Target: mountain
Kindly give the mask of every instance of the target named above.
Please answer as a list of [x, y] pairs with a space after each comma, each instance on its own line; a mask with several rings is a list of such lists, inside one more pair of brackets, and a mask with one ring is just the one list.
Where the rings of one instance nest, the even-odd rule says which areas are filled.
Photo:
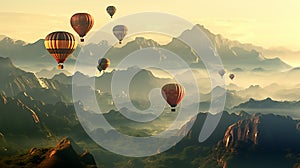
[[297, 67], [293, 68], [290, 70], [288, 71], [291, 72], [299, 72], [300, 71], [300, 67]]
[[[21, 163], [32, 166], [43, 163], [43, 166], [61, 164], [62, 160], [60, 158], [63, 154], [64, 161], [69, 161], [68, 158], [79, 165], [84, 160], [89, 160], [92, 164], [91, 155], [79, 155], [73, 152], [82, 153], [82, 150], [78, 150], [68, 139], [63, 141], [55, 148], [39, 149], [55, 142], [63, 137], [68, 136], [76, 142], [90, 151], [98, 165], [115, 168], [135, 165], [139, 167], [173, 167], [175, 168], [184, 166], [193, 168], [202, 167], [215, 167], [227, 165], [239, 165], [236, 167], [243, 167], [257, 163], [255, 167], [260, 167], [259, 163], [268, 163], [275, 158], [275, 165], [282, 166], [283, 164], [294, 165], [298, 163], [297, 160], [300, 149], [298, 144], [300, 135], [298, 122], [289, 117], [269, 114], [256, 114], [250, 115], [244, 111], [241, 111], [237, 114], [233, 113], [223, 112], [221, 119], [212, 135], [203, 143], [198, 143], [198, 137], [207, 116], [212, 114], [204, 113], [200, 113], [182, 126], [175, 138], [185, 136], [180, 142], [167, 151], [154, 156], [138, 158], [123, 157], [109, 152], [101, 148], [91, 140], [80, 125], [73, 105], [69, 105], [60, 102], [54, 105], [35, 100], [27, 95], [19, 99], [12, 98], [2, 95], [0, 101], [0, 155], [3, 156], [15, 155], [19, 151], [27, 150], [34, 147], [29, 154], [24, 154], [19, 156], [0, 159], [0, 163], [5, 164], [17, 164]], [[162, 116], [151, 123], [135, 123], [127, 119], [117, 111], [112, 110], [104, 115], [107, 120], [112, 125], [119, 131], [129, 135], [142, 137], [151, 135], [151, 130], [167, 128], [177, 116], [172, 113], [164, 113]], [[93, 133], [100, 134], [104, 138], [110, 135], [116, 139], [107, 139], [110, 141], [115, 141], [119, 145], [123, 143], [133, 143], [124, 139], [119, 143], [116, 132], [112, 130], [95, 129]], [[81, 109], [82, 113], [85, 115], [89, 122], [95, 122], [101, 124], [97, 118], [97, 114]], [[35, 162], [31, 162], [31, 157], [40, 158]], [[127, 113], [135, 113], [127, 109], [123, 109]], [[244, 158], [250, 159], [253, 163], [249, 163]], [[188, 129], [194, 121], [194, 124], [189, 131]], [[146, 117], [152, 117], [149, 113]], [[86, 124], [85, 120], [80, 120]], [[56, 153], [51, 157], [51, 153]], [[85, 159], [80, 156], [86, 156]], [[156, 143], [160, 142], [159, 138]], [[263, 164], [261, 166], [267, 167]]]
[[270, 113], [284, 115], [290, 116], [294, 118], [299, 118], [300, 116], [298, 112], [298, 110], [300, 107], [300, 101], [280, 101], [272, 100], [271, 98], [267, 98], [262, 100], [255, 100], [252, 98], [251, 98], [246, 102], [242, 103], [237, 106], [233, 107], [232, 109], [234, 112], [243, 110], [246, 111], [250, 113], [255, 113], [259, 112], [265, 114], [272, 114]]
[[29, 168], [33, 167], [50, 168], [67, 167], [82, 168], [97, 168], [96, 163], [93, 156], [87, 151], [78, 154], [73, 147], [79, 147], [69, 138], [64, 138], [55, 147], [47, 148], [33, 148], [29, 151], [23, 154], [6, 158], [0, 159], [0, 166], [2, 167]]
[[234, 72], [241, 72], [245, 71], [241, 68], [235, 68], [231, 70]]
[[249, 46], [246, 44], [242, 44], [236, 41], [232, 41], [221, 36], [222, 35], [217, 35], [213, 34], [208, 30], [201, 25], [195, 25], [194, 28], [190, 30], [189, 31], [185, 31], [181, 36], [187, 37], [189, 38], [193, 38], [195, 30], [192, 30], [196, 29], [200, 28], [208, 37], [216, 47], [217, 51], [221, 58], [226, 69], [232, 69], [238, 67], [236, 66], [242, 67], [249, 70], [257, 67], [258, 66], [265, 69], [270, 70], [281, 70], [291, 68], [291, 66], [285, 63], [278, 58], [273, 58], [269, 59], [264, 57], [261, 53], [256, 50], [254, 49], [256, 48], [249, 49]]
[[22, 91], [29, 90], [33, 88], [42, 88], [42, 87], [37, 77], [32, 73], [23, 71], [24, 70], [19, 69], [14, 66], [9, 58], [0, 58], [0, 77], [1, 81], [0, 86], [0, 90], [4, 91], [7, 96], [14, 96], [20, 92]]
[[[104, 112], [107, 112], [115, 108], [112, 102], [111, 89], [111, 81], [113, 76], [117, 74], [119, 76], [118, 80], [125, 81], [130, 74], [135, 74], [130, 84], [129, 93], [130, 97], [130, 101], [121, 97], [123, 103], [130, 103], [131, 100], [137, 108], [146, 109], [150, 104], [148, 99], [148, 95], [153, 88], [161, 88], [164, 84], [173, 81], [169, 79], [155, 77], [150, 71], [137, 68], [129, 68], [125, 70], [120, 70], [104, 73], [99, 77], [90, 77], [79, 72], [77, 72], [71, 76], [67, 76], [66, 74], [62, 73], [55, 75], [50, 79], [46, 78], [39, 78], [33, 73], [24, 71], [14, 66], [9, 58], [0, 58], [0, 80], [2, 81], [0, 84], [0, 91], [5, 95], [9, 97], [17, 97], [20, 95], [26, 94], [36, 100], [40, 100], [46, 103], [54, 104], [58, 102], [72, 103], [73, 99], [72, 94], [72, 79], [76, 78], [76, 83], [74, 83], [73, 88], [80, 91], [85, 90], [85, 92], [80, 95], [84, 95], [87, 105], [92, 102], [91, 97], [95, 92], [99, 104]], [[116, 93], [125, 93], [119, 86], [123, 83], [117, 83], [115, 90]], [[93, 108], [89, 110], [97, 110]], [[96, 84], [93, 84], [94, 80]]]
[[225, 87], [229, 90], [235, 91], [233, 90], [238, 91], [243, 89], [237, 85], [233, 83], [231, 83]]
[[[7, 37], [0, 41], [0, 56], [3, 57], [9, 57], [16, 65], [28, 70], [38, 72], [40, 69], [50, 67], [56, 67], [56, 62], [44, 47], [44, 40], [42, 39], [39, 40], [34, 43], [32, 43], [28, 44], [23, 41], [17, 40], [19, 41], [16, 41]], [[75, 57], [71, 55], [67, 61], [66, 60], [67, 65], [70, 63], [74, 64], [75, 61]], [[74, 53], [74, 54], [78, 54], [78, 48]]]
[[68, 76], [69, 76], [72, 74], [66, 70], [59, 70], [55, 67], [54, 67], [50, 70], [46, 69], [42, 69], [41, 71], [34, 73], [40, 78], [47, 78], [49, 79], [54, 77], [55, 75], [63, 73], [64, 74]]
[[283, 101], [277, 101], [270, 99], [272, 98], [267, 98], [263, 100], [255, 100], [251, 98], [246, 102], [243, 103], [233, 108], [237, 108], [242, 109], [240, 108], [249, 109], [265, 109], [263, 108], [270, 109], [285, 109], [294, 108], [296, 109], [300, 107], [300, 101], [295, 102]]
[[[66, 62], [66, 66], [72, 68], [80, 51], [87, 59], [84, 61], [92, 66], [100, 53], [107, 51], [105, 56], [111, 60], [111, 67], [114, 68], [122, 60], [130, 54], [141, 49], [148, 49], [143, 51], [144, 59], [140, 61], [146, 62], [151, 61], [157, 64], [163, 59], [169, 67], [181, 67], [182, 65], [172, 59], [171, 54], [158, 48], [162, 48], [172, 52], [178, 55], [189, 65], [196, 68], [204, 68], [203, 63], [191, 48], [177, 38], [173, 38], [171, 42], [165, 45], [161, 45], [153, 40], [140, 37], [134, 39], [121, 48], [109, 46], [108, 43], [103, 42], [98, 44], [87, 44], [81, 52], [82, 46], [78, 46], [74, 53], [70, 56]], [[255, 68], [260, 67], [266, 70], [284, 70], [292, 67], [282, 61], [278, 58], [265, 58], [262, 54], [260, 48], [252, 45], [240, 43], [236, 41], [232, 41], [223, 37], [220, 35], [215, 35], [201, 25], [196, 25], [190, 30], [185, 31], [178, 37], [193, 38], [196, 31], [199, 28], [207, 35], [215, 46], [221, 58], [226, 69], [233, 69], [239, 67], [241, 67], [246, 70], [250, 70]], [[56, 63], [45, 48], [43, 38], [31, 44], [27, 44], [21, 41], [15, 41], [7, 37], [0, 41], [0, 56], [5, 57], [9, 57], [13, 60], [15, 64], [29, 70], [36, 72], [43, 68], [55, 67]]]
[[222, 96], [222, 93], [226, 93], [225, 108], [226, 109], [230, 109], [235, 106], [245, 101], [246, 101], [246, 99], [242, 97], [237, 94], [237, 91], [233, 90], [225, 90], [223, 87], [217, 86], [216, 87], [212, 89], [212, 91], [206, 94], [202, 94], [200, 95], [202, 103], [203, 102], [207, 102], [209, 103], [211, 99], [212, 92], [216, 93], [216, 98]]
[[263, 88], [259, 85], [251, 85], [247, 88], [242, 90], [240, 90], [235, 93], [239, 96], [245, 98], [243, 99], [253, 98], [260, 99], [265, 98], [266, 95], [270, 95], [268, 91]]
[[47, 103], [55, 103], [61, 101], [68, 102], [72, 102], [71, 91], [71, 85], [65, 85], [56, 81], [44, 78], [39, 78], [33, 73], [24, 71], [14, 66], [9, 58], [0, 58], [0, 77], [1, 81], [0, 86], [0, 91], [5, 95], [9, 97], [15, 97], [26, 92], [26, 94], [34, 98], [34, 99], [43, 101]]
[[250, 71], [257, 72], [265, 72], [266, 70], [264, 68], [258, 67], [253, 69]]
[[[195, 144], [199, 143], [198, 140], [199, 134], [202, 129], [203, 125], [204, 122], [207, 116], [207, 115], [211, 115], [213, 114], [205, 113], [199, 113], [197, 116], [183, 126], [179, 132], [178, 136], [185, 135], [186, 133], [186, 137], [174, 147], [176, 148], [181, 147], [185, 147], [189, 144]], [[235, 114], [230, 114], [226, 111], [224, 111], [220, 120], [220, 121], [213, 134], [204, 142], [200, 145], [213, 145], [217, 143], [219, 139], [222, 139], [227, 128], [231, 125], [244, 118]], [[194, 123], [190, 130], [186, 130], [188, 129], [193, 121]]]
[[219, 166], [227, 168], [244, 167], [293, 167], [299, 163], [297, 156], [300, 151], [300, 147], [299, 143], [300, 138], [299, 125], [298, 121], [293, 120], [289, 117], [285, 117], [271, 114], [267, 115], [257, 114], [250, 118], [241, 120], [234, 124], [228, 127], [224, 136], [223, 140], [219, 142], [215, 152], [219, 165]]
[[288, 117], [273, 115], [256, 114], [252, 116], [242, 111], [238, 115], [225, 112], [223, 114], [219, 124], [213, 134], [204, 142], [199, 144], [198, 137], [207, 114], [201, 113], [190, 121], [195, 123], [189, 131], [185, 130], [190, 127], [190, 123], [187, 123], [180, 131], [183, 135], [187, 134], [185, 138], [178, 143], [173, 147], [167, 151], [158, 155], [146, 158], [142, 163], [146, 163], [147, 167], [189, 167], [193, 168], [202, 167], [206, 168], [217, 167], [231, 168], [242, 167], [279, 167], [291, 167], [299, 165], [299, 157], [300, 147], [298, 142], [300, 137], [298, 122]]
[[0, 48], [2, 52], [1, 55], [5, 55], [9, 56], [10, 53], [17, 49], [23, 48], [22, 47], [27, 44], [23, 41], [19, 40], [14, 40], [8, 37], [4, 36], [0, 37], [2, 38], [0, 42]]
[[0, 35], [0, 40], [2, 40], [6, 37], [8, 37], [4, 35]]
[[283, 47], [274, 47], [266, 49], [261, 47], [255, 47], [256, 50], [262, 53], [266, 56], [272, 58], [280, 56], [283, 59], [291, 62], [292, 61], [296, 61], [297, 59], [297, 57], [300, 53], [299, 49], [298, 51], [296, 51], [290, 50]]

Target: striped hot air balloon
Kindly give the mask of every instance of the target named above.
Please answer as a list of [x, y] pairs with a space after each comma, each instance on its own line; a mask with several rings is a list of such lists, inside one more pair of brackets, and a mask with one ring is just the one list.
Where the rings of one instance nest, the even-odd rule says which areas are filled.
[[77, 33], [80, 37], [81, 38], [81, 42], [84, 42], [84, 38], [83, 37], [90, 31], [94, 24], [94, 20], [93, 18], [90, 14], [86, 13], [76, 13], [71, 17], [70, 22], [72, 27]]
[[71, 33], [62, 31], [55, 31], [57, 32], [53, 32], [47, 35], [44, 42], [45, 47], [52, 56], [57, 62], [59, 65], [58, 64], [58, 69], [63, 69], [63, 64], [68, 56], [75, 50], [77, 45], [76, 41], [74, 37]]
[[167, 84], [162, 87], [161, 92], [163, 97], [171, 107], [171, 111], [176, 111], [175, 108], [181, 101], [183, 98], [185, 94], [185, 91], [183, 87], [179, 84], [175, 83], [169, 83], [171, 84]]

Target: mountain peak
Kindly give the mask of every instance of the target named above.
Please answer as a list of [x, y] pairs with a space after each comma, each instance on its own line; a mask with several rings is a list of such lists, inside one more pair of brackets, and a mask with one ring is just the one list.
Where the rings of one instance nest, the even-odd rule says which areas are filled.
[[243, 118], [247, 118], [252, 116], [246, 112], [242, 110], [238, 112], [237, 115], [242, 117]]
[[269, 101], [269, 102], [273, 101], [272, 98], [268, 97], [263, 101]]
[[3, 165], [1, 163], [1, 166], [10, 167], [20, 167], [20, 165], [14, 165], [17, 164], [15, 163], [22, 162], [22, 167], [38, 167], [47, 168], [66, 167], [87, 168], [91, 168], [91, 167], [95, 168], [97, 167], [94, 158], [90, 153], [86, 151], [79, 154], [75, 152], [73, 146], [72, 142], [69, 138], [65, 138], [58, 143], [56, 147], [52, 148], [31, 148], [27, 153], [20, 155], [17, 156], [19, 157], [13, 157], [9, 158], [10, 162]]
[[147, 39], [143, 37], [136, 37], [135, 40], [132, 41], [127, 43], [124, 47], [129, 47], [129, 48], [133, 47], [142, 48], [153, 47], [157, 47], [161, 45], [159, 44], [153, 40], [151, 39]]
[[0, 35], [0, 41], [4, 39], [6, 37], [8, 37], [4, 35]]
[[12, 45], [23, 46], [27, 43], [21, 40], [15, 40], [11, 38], [6, 36], [1, 36], [0, 34], [0, 44], [3, 46], [4, 45], [8, 47]]
[[62, 73], [56, 74], [52, 77], [52, 79], [59, 78], [64, 78], [68, 77], [65, 73], [61, 72]]

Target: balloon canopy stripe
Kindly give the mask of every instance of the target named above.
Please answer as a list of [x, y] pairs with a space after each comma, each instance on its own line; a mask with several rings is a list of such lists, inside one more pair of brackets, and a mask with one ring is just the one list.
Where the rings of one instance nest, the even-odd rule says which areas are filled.
[[75, 50], [77, 45], [76, 41], [74, 37], [71, 33], [60, 31], [56, 32], [53, 32], [46, 36], [44, 43], [45, 47], [52, 56], [53, 57], [54, 57], [58, 64], [59, 63], [64, 63], [64, 62], [69, 55]]
[[45, 45], [46, 49], [71, 49], [71, 50], [76, 48], [76, 41], [59, 40], [47, 40], [49, 41], [45, 41]]

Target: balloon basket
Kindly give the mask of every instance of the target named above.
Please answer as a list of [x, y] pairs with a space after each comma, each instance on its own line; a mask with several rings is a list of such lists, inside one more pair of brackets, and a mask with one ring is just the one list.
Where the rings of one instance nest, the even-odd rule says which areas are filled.
[[176, 110], [177, 109], [173, 108], [172, 107], [171, 112], [176, 112]]
[[62, 65], [58, 65], [57, 68], [59, 69], [63, 69], [65, 67]]
[[80, 39], [81, 42], [84, 42], [84, 39]]

